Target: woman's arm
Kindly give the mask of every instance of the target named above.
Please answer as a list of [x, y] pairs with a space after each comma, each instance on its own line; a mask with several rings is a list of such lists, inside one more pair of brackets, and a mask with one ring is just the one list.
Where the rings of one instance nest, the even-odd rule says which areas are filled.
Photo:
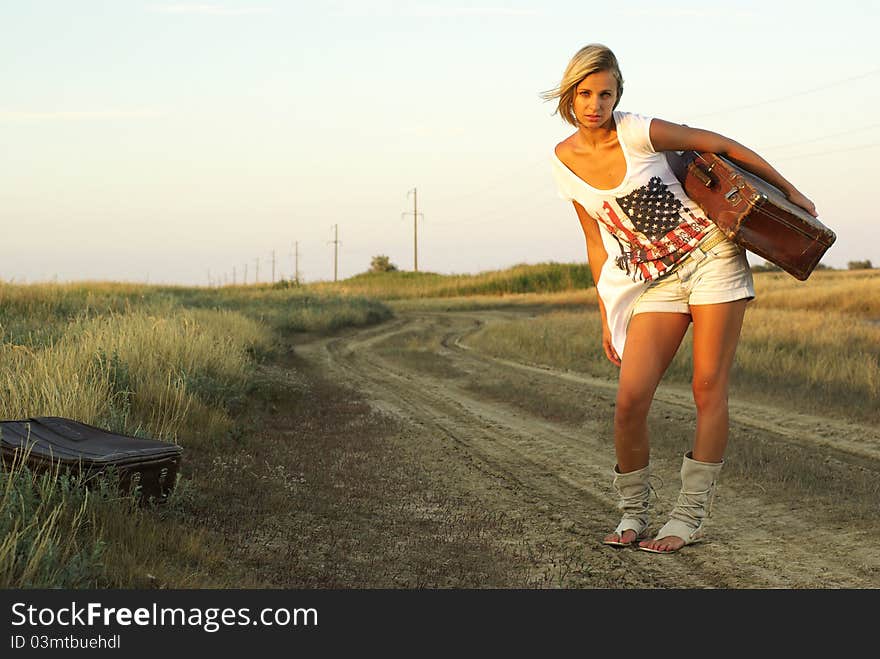
[[792, 203], [802, 207], [815, 217], [817, 213], [813, 202], [808, 199], [758, 154], [735, 141], [714, 132], [692, 128], [655, 118], [651, 122], [649, 132], [650, 139], [655, 151], [681, 151], [685, 150], [704, 151], [722, 155], [780, 189]]
[[[579, 202], [572, 201], [586, 239], [587, 257], [593, 279], [594, 285], [598, 286], [602, 268], [608, 256], [602, 240], [597, 220], [590, 216]], [[597, 293], [597, 298], [602, 321], [602, 337], [603, 349], [608, 359], [619, 367], [622, 362], [613, 347], [605, 309], [601, 298]]]

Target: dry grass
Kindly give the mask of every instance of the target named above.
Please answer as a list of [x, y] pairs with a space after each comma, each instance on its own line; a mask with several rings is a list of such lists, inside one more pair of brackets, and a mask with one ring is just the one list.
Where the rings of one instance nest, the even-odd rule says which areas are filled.
[[89, 491], [57, 469], [35, 474], [26, 468], [24, 455], [18, 455], [7, 467], [0, 470], [0, 575], [0, 588], [21, 587], [88, 587], [94, 585], [100, 573], [104, 546], [97, 526], [95, 512], [90, 503]]
[[[854, 418], [868, 422], [880, 422], [880, 325], [842, 312], [818, 313], [783, 309], [750, 308], [747, 312], [732, 379], [731, 395], [748, 400], [764, 401], [769, 400], [808, 412], [822, 409], [843, 418]], [[494, 324], [467, 340], [474, 347], [496, 356], [582, 372], [601, 377], [616, 378], [616, 370], [601, 353], [601, 326], [598, 311], [557, 311], [534, 318]], [[689, 332], [666, 375], [668, 381], [688, 383], [692, 373], [691, 340]]]
[[325, 282], [307, 285], [307, 291], [366, 296], [386, 300], [439, 297], [502, 296], [526, 293], [552, 293], [582, 290], [592, 286], [592, 277], [587, 264], [563, 264], [551, 262], [531, 265], [523, 264], [500, 270], [482, 272], [474, 275], [445, 275], [421, 272], [399, 272], [365, 273], [337, 282]]
[[225, 511], [230, 498], [241, 494], [224, 489], [192, 509], [193, 490], [213, 491], [203, 483], [194, 484], [187, 473], [202, 457], [224, 451], [243, 436], [240, 413], [259, 389], [253, 377], [257, 362], [276, 350], [277, 331], [324, 331], [346, 325], [371, 323], [390, 315], [388, 308], [374, 301], [307, 294], [300, 290], [242, 287], [226, 291], [121, 284], [29, 285], [0, 284], [0, 419], [21, 419], [37, 416], [64, 416], [120, 432], [179, 442], [184, 448], [184, 475], [169, 505], [157, 510], [135, 508], [132, 500], [118, 497], [111, 484], [89, 493], [63, 473], [37, 477], [22, 469], [0, 469], [4, 495], [0, 502], [0, 587], [150, 587], [160, 585], [156, 574], [180, 587], [234, 586], [238, 583], [215, 578], [224, 559], [223, 542], [204, 527], [205, 510]]
[[821, 312], [839, 312], [880, 321], [880, 269], [866, 270], [838, 271], [815, 271], [806, 282], [801, 282], [784, 273], [760, 273], [755, 275], [756, 294], [755, 307], [763, 309], [785, 309]]
[[547, 309], [581, 309], [585, 307], [595, 306], [597, 299], [595, 289], [577, 289], [555, 293], [533, 293], [490, 295], [458, 296], [438, 298], [413, 298], [390, 300], [386, 304], [395, 311], [470, 311], [474, 310], [535, 307]]
[[63, 336], [43, 347], [32, 348], [0, 343], [0, 417], [10, 420], [37, 416], [62, 416], [134, 434], [144, 433], [157, 438], [175, 440], [182, 434], [198, 437], [208, 437], [227, 431], [230, 423], [220, 409], [211, 408], [204, 383], [219, 391], [240, 389], [246, 381], [249, 361], [248, 350], [268, 346], [272, 338], [268, 330], [251, 320], [229, 312], [198, 310], [176, 310], [164, 318], [140, 312], [86, 318], [69, 323]]

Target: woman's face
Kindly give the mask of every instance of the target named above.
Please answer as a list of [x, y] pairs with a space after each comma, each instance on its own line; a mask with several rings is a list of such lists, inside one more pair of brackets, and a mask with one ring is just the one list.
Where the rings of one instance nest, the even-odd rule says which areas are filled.
[[587, 128], [594, 128], [603, 126], [611, 120], [613, 109], [617, 100], [617, 80], [609, 71], [599, 71], [585, 77], [576, 87], [573, 105], [573, 110], [578, 123]]

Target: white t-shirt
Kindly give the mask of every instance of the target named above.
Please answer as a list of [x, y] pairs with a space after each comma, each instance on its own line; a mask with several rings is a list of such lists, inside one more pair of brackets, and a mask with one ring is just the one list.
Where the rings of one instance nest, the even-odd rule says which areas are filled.
[[649, 137], [650, 117], [614, 110], [613, 116], [627, 168], [623, 181], [616, 188], [605, 190], [593, 188], [567, 167], [556, 154], [552, 153], [553, 172], [559, 195], [562, 199], [577, 201], [597, 221], [608, 258], [601, 270], [597, 290], [603, 301], [614, 347], [622, 358], [624, 350], [626, 330], [635, 302], [650, 282], [670, 271], [715, 227], [697, 205], [688, 198], [662, 152], [655, 151]]

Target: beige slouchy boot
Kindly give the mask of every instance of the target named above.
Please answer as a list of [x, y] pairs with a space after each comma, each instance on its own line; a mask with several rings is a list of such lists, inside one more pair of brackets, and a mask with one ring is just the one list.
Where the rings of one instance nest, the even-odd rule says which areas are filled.
[[[655, 536], [655, 541], [671, 536], [680, 537], [684, 542], [684, 546], [703, 540], [702, 520], [710, 515], [712, 502], [715, 493], [717, 480], [723, 461], [719, 463], [706, 463], [693, 460], [689, 451], [684, 457], [681, 469], [682, 487], [676, 504], [670, 514], [670, 519]], [[673, 550], [663, 551], [640, 546], [642, 550], [655, 553], [673, 553]]]
[[[650, 489], [649, 481], [650, 473], [650, 465], [635, 471], [621, 474], [616, 464], [613, 470], [613, 485], [620, 498], [619, 507], [623, 512], [623, 517], [614, 531], [618, 536], [618, 540], [604, 540], [604, 544], [619, 547], [631, 546], [635, 542], [644, 538], [648, 527], [648, 508]], [[636, 532], [636, 539], [629, 543], [624, 543], [619, 540], [627, 529]]]

